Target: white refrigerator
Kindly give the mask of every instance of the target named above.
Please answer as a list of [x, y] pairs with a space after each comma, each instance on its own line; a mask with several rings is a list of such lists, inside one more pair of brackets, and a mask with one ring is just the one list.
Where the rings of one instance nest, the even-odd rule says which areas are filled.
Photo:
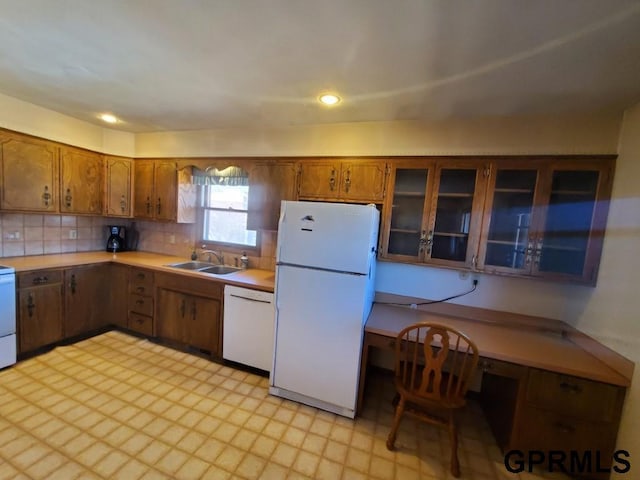
[[363, 331], [373, 301], [379, 214], [374, 205], [282, 201], [276, 255], [274, 360], [270, 376], [270, 393], [352, 418], [355, 414]]

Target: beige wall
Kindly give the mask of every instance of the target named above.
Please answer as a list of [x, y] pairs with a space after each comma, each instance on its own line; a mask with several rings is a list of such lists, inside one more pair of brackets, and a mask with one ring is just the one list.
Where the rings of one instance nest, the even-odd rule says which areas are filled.
[[0, 94], [0, 127], [25, 133], [76, 146], [114, 155], [133, 156], [135, 151], [135, 138], [134, 134], [101, 127], [4, 95]]
[[448, 154], [452, 155], [477, 154], [616, 153], [621, 116], [616, 114], [572, 116], [503, 117], [433, 122], [368, 122], [251, 130], [215, 130], [179, 132], [142, 133], [136, 135], [136, 157], [172, 156], [293, 156], [348, 155], [427, 155]]

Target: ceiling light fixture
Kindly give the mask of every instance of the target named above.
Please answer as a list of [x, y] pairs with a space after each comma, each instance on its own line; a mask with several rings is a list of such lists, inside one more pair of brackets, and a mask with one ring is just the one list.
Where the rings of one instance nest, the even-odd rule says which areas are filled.
[[105, 122], [113, 124], [117, 123], [118, 121], [117, 117], [111, 114], [106, 113], [100, 115], [100, 119], [104, 121]]
[[329, 106], [333, 106], [336, 105], [341, 102], [341, 98], [338, 96], [334, 94], [327, 93], [319, 96], [319, 101], [324, 104]]

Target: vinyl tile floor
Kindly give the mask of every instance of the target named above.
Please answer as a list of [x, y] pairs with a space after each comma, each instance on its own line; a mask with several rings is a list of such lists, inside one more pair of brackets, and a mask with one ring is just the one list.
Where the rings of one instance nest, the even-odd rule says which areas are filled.
[[[449, 444], [446, 431], [405, 418], [400, 427], [395, 452], [387, 451], [385, 443], [391, 422], [393, 389], [389, 375], [373, 374], [368, 380], [364, 412], [354, 420], [269, 395], [267, 378], [226, 366], [114, 330], [69, 346], [63, 346], [0, 371], [0, 479], [231, 479], [448, 479]], [[557, 476], [507, 473], [502, 462], [503, 458], [478, 406], [471, 402], [460, 419], [460, 457], [463, 480], [562, 478]]]

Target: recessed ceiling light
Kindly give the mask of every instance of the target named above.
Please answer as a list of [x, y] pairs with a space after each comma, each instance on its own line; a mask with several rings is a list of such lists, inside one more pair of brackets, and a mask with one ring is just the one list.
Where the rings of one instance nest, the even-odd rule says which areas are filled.
[[332, 106], [337, 104], [341, 102], [341, 98], [338, 96], [334, 94], [326, 93], [328, 94], [323, 94], [319, 96], [319, 101], [324, 104], [327, 105]]
[[106, 113], [100, 115], [100, 119], [108, 123], [109, 123], [113, 124], [118, 122], [118, 118], [111, 114]]

